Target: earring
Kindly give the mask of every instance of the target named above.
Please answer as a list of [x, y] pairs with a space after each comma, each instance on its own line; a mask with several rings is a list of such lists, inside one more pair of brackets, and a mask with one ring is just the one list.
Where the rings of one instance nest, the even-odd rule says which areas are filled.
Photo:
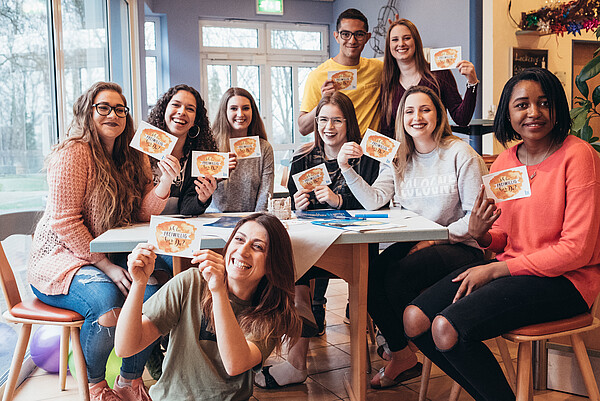
[[193, 127], [192, 126], [188, 132], [188, 137], [192, 139], [193, 139], [199, 136], [200, 130], [199, 126], [195, 125]]

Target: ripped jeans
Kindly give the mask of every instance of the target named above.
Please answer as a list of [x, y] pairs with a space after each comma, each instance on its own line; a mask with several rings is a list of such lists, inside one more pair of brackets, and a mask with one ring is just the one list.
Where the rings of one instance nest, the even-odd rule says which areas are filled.
[[[99, 318], [106, 313], [123, 306], [125, 297], [108, 276], [95, 266], [89, 265], [80, 268], [74, 277], [69, 289], [69, 293], [65, 295], [45, 295], [32, 286], [33, 292], [40, 300], [49, 305], [76, 311], [86, 319], [80, 330], [80, 340], [87, 367], [88, 380], [91, 385], [104, 380], [107, 361], [114, 346], [115, 327], [109, 327], [101, 326], [98, 322]], [[136, 379], [142, 375], [146, 361], [155, 344], [151, 345], [139, 353], [127, 358], [123, 358], [120, 373], [124, 379]], [[147, 285], [144, 300], [148, 298], [158, 290], [159, 285]]]

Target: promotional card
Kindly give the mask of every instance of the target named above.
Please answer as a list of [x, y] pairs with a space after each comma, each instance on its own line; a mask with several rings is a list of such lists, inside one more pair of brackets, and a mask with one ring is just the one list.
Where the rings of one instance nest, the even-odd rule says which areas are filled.
[[399, 147], [400, 143], [392, 138], [382, 135], [368, 128], [362, 140], [360, 145], [365, 155], [366, 155], [385, 164], [391, 165]]
[[292, 177], [298, 189], [302, 188], [312, 190], [317, 186], [330, 184], [331, 182], [325, 163], [322, 163], [314, 167], [298, 173], [293, 175]]
[[229, 155], [228, 153], [197, 151], [192, 151], [192, 162], [191, 175], [194, 177], [211, 175], [215, 178], [228, 178], [229, 170]]

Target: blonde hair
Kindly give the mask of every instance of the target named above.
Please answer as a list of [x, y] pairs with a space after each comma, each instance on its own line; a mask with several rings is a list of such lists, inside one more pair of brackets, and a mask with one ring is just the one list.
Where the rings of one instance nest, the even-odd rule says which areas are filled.
[[406, 91], [401, 99], [398, 107], [395, 125], [395, 139], [400, 142], [400, 145], [394, 161], [394, 165], [402, 180], [407, 164], [411, 161], [413, 156], [416, 151], [413, 138], [405, 131], [403, 120], [406, 100], [410, 95], [417, 93], [422, 93], [428, 96], [431, 100], [436, 110], [437, 115], [436, 122], [436, 126], [432, 134], [432, 137], [437, 146], [447, 146], [452, 141], [460, 139], [452, 134], [445, 107], [437, 94], [430, 88], [423, 86], [413, 86]]
[[60, 151], [75, 143], [84, 143], [90, 148], [96, 175], [94, 182], [89, 183], [92, 187], [92, 195], [98, 199], [99, 204], [104, 205], [104, 214], [99, 217], [98, 225], [104, 231], [115, 227], [127, 225], [137, 221], [145, 188], [151, 181], [151, 175], [146, 155], [130, 147], [129, 144], [135, 133], [131, 116], [127, 113], [125, 127], [123, 133], [116, 138], [112, 154], [109, 154], [102, 144], [93, 120], [93, 115], [96, 111], [92, 105], [97, 95], [103, 91], [114, 91], [120, 95], [125, 106], [126, 100], [119, 85], [111, 82], [96, 82], [75, 101], [73, 108], [73, 119], [67, 131], [67, 138], [54, 147], [48, 158], [49, 164], [56, 158], [61, 157]]
[[232, 128], [227, 117], [227, 113], [228, 101], [235, 96], [242, 96], [246, 98], [250, 101], [252, 112], [252, 120], [248, 128], [247, 136], [259, 136], [261, 139], [268, 140], [265, 128], [257, 106], [250, 92], [242, 88], [236, 87], [231, 87], [223, 95], [220, 101], [219, 107], [213, 125], [213, 133], [219, 152], [230, 152], [230, 147], [229, 140], [231, 136]]

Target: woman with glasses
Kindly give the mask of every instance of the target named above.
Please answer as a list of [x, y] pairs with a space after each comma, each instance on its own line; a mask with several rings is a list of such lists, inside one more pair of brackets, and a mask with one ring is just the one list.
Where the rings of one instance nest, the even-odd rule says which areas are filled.
[[[252, 136], [259, 136], [260, 157], [245, 158], [237, 160], [236, 168], [232, 171], [227, 179], [220, 180], [212, 196], [212, 201], [206, 211], [211, 212], [242, 212], [263, 211], [267, 210], [268, 199], [273, 194], [274, 161], [273, 150], [267, 139], [265, 128], [257, 106], [251, 94], [243, 88], [231, 87], [223, 95], [213, 125], [213, 133], [219, 152], [232, 152], [230, 145], [230, 139]], [[196, 215], [204, 212], [198, 200], [198, 191], [202, 189], [191, 185], [185, 193], [181, 202], [180, 213], [187, 215]]]
[[381, 133], [394, 138], [395, 130], [396, 115], [400, 100], [406, 90], [413, 86], [420, 85], [433, 89], [440, 98], [456, 124], [464, 126], [470, 123], [476, 104], [478, 79], [473, 64], [462, 59], [457, 66], [459, 73], [467, 78], [467, 88], [463, 99], [459, 94], [454, 76], [450, 70], [430, 71], [429, 64], [426, 60], [420, 35], [415, 25], [407, 19], [397, 19], [388, 26], [385, 48], [380, 100], [381, 108]]
[[[179, 138], [171, 154], [179, 160], [181, 168], [179, 173], [172, 185], [170, 198], [163, 214], [179, 214], [183, 195], [188, 188], [196, 188], [196, 195], [192, 201], [197, 204], [198, 214], [203, 213], [210, 203], [210, 198], [215, 190], [217, 185], [216, 179], [210, 176], [191, 178], [191, 162], [189, 162], [192, 150], [207, 151], [217, 151], [217, 147], [212, 135], [204, 101], [195, 89], [185, 84], [173, 86], [159, 98], [156, 104], [152, 109], [148, 118], [149, 123]], [[162, 172], [158, 169], [157, 160], [151, 159], [155, 183], [160, 179]]]
[[[133, 281], [124, 264], [120, 266], [103, 254], [90, 252], [90, 241], [107, 230], [141, 221], [149, 221], [150, 215], [161, 213], [167, 201], [172, 181], [179, 173], [179, 165], [174, 157], [168, 157], [158, 163], [162, 176], [154, 186], [148, 157], [129, 146], [135, 132], [121, 88], [115, 83], [97, 82], [78, 98], [73, 107], [73, 119], [68, 130], [67, 138], [54, 148], [48, 159], [47, 175], [49, 194], [45, 212], [37, 226], [31, 250], [28, 272], [28, 280], [36, 296], [46, 304], [76, 311], [86, 318], [80, 333], [92, 400], [149, 400], [141, 377], [149, 348], [129, 358], [124, 358], [113, 391], [109, 388], [105, 378], [106, 363], [113, 347], [116, 320]], [[145, 294], [145, 299], [158, 289], [154, 277]]]
[[[288, 181], [289, 194], [293, 194], [292, 207], [297, 210], [307, 210], [328, 208], [339, 209], [359, 209], [363, 208], [350, 191], [340, 170], [337, 159], [343, 144], [354, 143], [357, 147], [360, 140], [360, 132], [352, 101], [343, 93], [337, 91], [329, 95], [325, 95], [317, 105], [314, 125], [315, 139], [314, 143], [301, 146], [292, 159], [290, 173], [292, 175], [323, 163], [325, 163], [332, 184], [316, 186], [314, 190], [298, 189], [292, 179]], [[309, 283], [311, 279], [332, 276], [327, 272], [314, 266], [296, 282], [295, 304], [303, 321], [302, 338], [289, 351], [287, 360], [277, 365], [264, 367], [256, 376], [255, 382], [259, 387], [272, 388], [303, 382], [307, 376], [306, 360], [310, 338], [318, 331], [311, 307]], [[353, 170], [368, 183], [373, 183], [377, 177], [379, 162], [364, 155], [349, 162]]]
[[353, 143], [346, 143], [338, 153], [339, 166], [348, 186], [358, 201], [368, 209], [377, 209], [392, 202], [394, 207], [401, 207], [431, 220], [448, 228], [449, 241], [428, 241], [395, 243], [387, 248], [369, 264], [367, 309], [374, 322], [388, 341], [390, 352], [388, 365], [372, 378], [371, 387], [378, 389], [394, 386], [420, 375], [422, 366], [404, 336], [403, 316], [404, 308], [421, 292], [460, 266], [482, 260], [484, 254], [468, 232], [469, 217], [481, 184], [481, 176], [488, 172], [482, 159], [467, 143], [452, 135], [444, 106], [432, 88], [415, 86], [406, 91], [400, 102], [396, 138], [401, 144], [392, 166], [381, 164], [378, 179], [371, 185], [353, 170], [348, 161], [363, 155], [361, 147]]

